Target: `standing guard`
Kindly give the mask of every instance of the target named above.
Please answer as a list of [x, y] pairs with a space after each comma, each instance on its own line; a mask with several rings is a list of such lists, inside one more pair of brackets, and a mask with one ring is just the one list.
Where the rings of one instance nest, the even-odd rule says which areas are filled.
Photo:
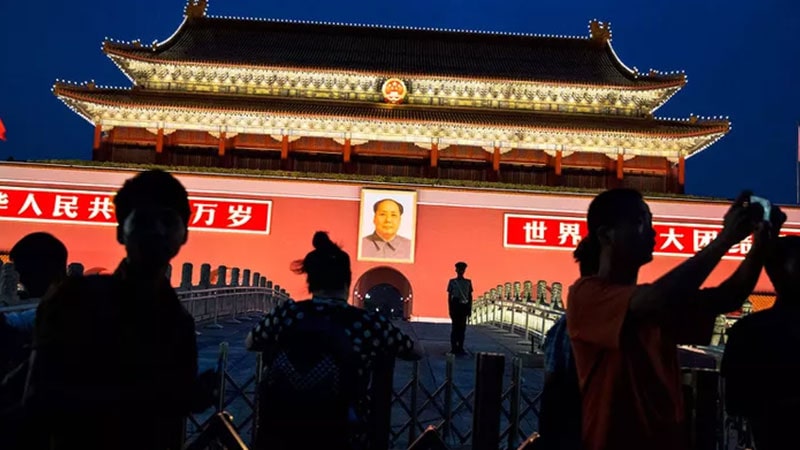
[[448, 289], [448, 299], [449, 313], [452, 322], [451, 335], [451, 353], [458, 355], [465, 355], [464, 343], [467, 319], [471, 315], [472, 309], [472, 301], [473, 289], [471, 280], [464, 278], [464, 274], [467, 267], [466, 262], [457, 262], [455, 266], [457, 277], [449, 280]]

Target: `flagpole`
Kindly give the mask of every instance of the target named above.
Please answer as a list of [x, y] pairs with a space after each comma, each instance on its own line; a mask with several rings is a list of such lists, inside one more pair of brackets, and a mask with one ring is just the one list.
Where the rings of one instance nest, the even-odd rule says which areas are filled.
[[798, 138], [797, 147], [797, 151], [798, 151], [796, 163], [796, 204], [800, 205], [800, 121], [797, 124], [797, 140]]

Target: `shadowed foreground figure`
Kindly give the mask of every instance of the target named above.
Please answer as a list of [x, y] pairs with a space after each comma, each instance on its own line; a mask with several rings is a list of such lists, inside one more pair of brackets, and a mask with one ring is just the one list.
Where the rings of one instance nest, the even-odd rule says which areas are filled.
[[113, 275], [98, 275], [69, 279], [42, 301], [38, 309], [30, 381], [26, 394], [26, 405], [32, 413], [36, 432], [49, 439], [49, 449], [146, 449], [159, 450], [180, 448], [182, 420], [192, 409], [194, 399], [200, 398], [197, 391], [197, 353], [193, 318], [182, 306], [165, 276], [168, 265], [186, 241], [190, 208], [185, 188], [167, 172], [148, 170], [128, 180], [113, 199], [118, 222], [117, 241], [125, 246], [126, 256]]
[[0, 395], [0, 448], [14, 448], [18, 445], [17, 440], [26, 438], [22, 430], [24, 416], [21, 406], [26, 378], [36, 316], [35, 304], [66, 278], [68, 252], [63, 243], [52, 235], [42, 232], [36, 232], [27, 235], [15, 244], [9, 255], [27, 295], [25, 301], [31, 303], [31, 309], [23, 311], [0, 314]]
[[[615, 189], [599, 194], [591, 203], [587, 217], [588, 233], [575, 255], [577, 261], [597, 267], [596, 276], [582, 277], [572, 285], [569, 292], [566, 323], [572, 346], [582, 397], [582, 443], [585, 450], [684, 450], [688, 446], [677, 349], [678, 344], [709, 344], [716, 315], [739, 309], [756, 284], [763, 262], [764, 248], [786, 219], [777, 207], [773, 208], [773, 225], [762, 221], [763, 211], [760, 205], [749, 204], [749, 193], [743, 193], [725, 215], [723, 228], [715, 240], [695, 255], [650, 284], [637, 284], [639, 269], [652, 260], [655, 238], [650, 210], [638, 192], [627, 189]], [[716, 288], [699, 288], [729, 249], [755, 231], [754, 243], [746, 258], [733, 275]]]
[[317, 232], [313, 239], [314, 249], [304, 259], [293, 263], [293, 271], [306, 274], [311, 300], [297, 302], [290, 300], [277, 307], [262, 319], [247, 337], [247, 349], [264, 352], [265, 369], [260, 394], [259, 433], [255, 448], [267, 450], [299, 449], [303, 448], [350, 449], [368, 448], [366, 425], [369, 401], [368, 388], [375, 367], [388, 358], [418, 359], [419, 355], [414, 350], [414, 343], [383, 316], [347, 304], [352, 275], [349, 256], [323, 232]]
[[776, 290], [777, 298], [774, 306], [767, 310], [757, 312], [741, 319], [730, 329], [721, 368], [722, 375], [725, 379], [726, 405], [729, 414], [746, 418], [751, 426], [757, 450], [795, 449], [800, 447], [796, 429], [800, 421], [800, 386], [797, 378], [800, 373], [800, 237], [788, 236], [776, 240], [769, 250], [765, 263], [766, 271]]

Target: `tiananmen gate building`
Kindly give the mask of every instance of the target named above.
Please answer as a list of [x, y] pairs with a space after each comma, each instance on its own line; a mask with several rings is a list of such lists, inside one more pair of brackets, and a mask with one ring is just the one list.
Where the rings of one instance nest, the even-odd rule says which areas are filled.
[[[610, 26], [593, 20], [586, 36], [573, 37], [265, 20], [209, 16], [205, 0], [188, 2], [183, 21], [169, 39], [151, 44], [105, 40], [102, 50], [133, 83], [129, 88], [56, 81], [53, 94], [94, 127], [92, 163], [0, 163], [0, 250], [8, 250], [22, 235], [43, 229], [67, 243], [71, 260], [113, 271], [124, 251], [115, 241], [113, 192], [144, 165], [165, 167], [177, 174], [189, 191], [193, 210], [189, 242], [173, 264], [236, 264], [257, 269], [301, 299], [305, 280], [289, 271], [290, 263], [310, 250], [313, 232], [325, 229], [353, 258], [355, 302], [360, 303], [375, 285], [391, 284], [406, 301], [406, 316], [425, 320], [447, 316], [446, 287], [456, 261], [465, 260], [478, 294], [498, 285], [524, 281], [569, 284], [579, 275], [571, 253], [585, 232], [585, 212], [595, 191], [624, 185], [649, 193], [658, 239], [655, 261], [644, 268], [641, 279], [650, 281], [710, 242], [719, 230], [728, 203], [684, 196], [685, 161], [723, 137], [731, 127], [725, 118], [658, 119], [654, 113], [687, 83], [685, 74], [631, 69], [613, 51]], [[750, 248], [747, 241], [733, 248], [711, 277], [712, 285], [724, 280]], [[787, 234], [800, 234], [800, 210], [788, 209]], [[773, 291], [763, 276], [757, 291]], [[390, 219], [383, 216], [386, 204], [394, 208]]]

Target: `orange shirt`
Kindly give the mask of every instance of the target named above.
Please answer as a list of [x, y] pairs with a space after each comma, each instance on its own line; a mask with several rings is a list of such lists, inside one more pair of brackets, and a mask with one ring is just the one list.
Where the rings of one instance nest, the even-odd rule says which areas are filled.
[[582, 394], [583, 420], [583, 442], [585, 450], [681, 450], [687, 448], [683, 401], [676, 344], [709, 338], [713, 327], [713, 315], [682, 311], [679, 320], [645, 321], [637, 322], [626, 320], [630, 301], [638, 286], [616, 285], [596, 277], [587, 277], [578, 280], [570, 289], [568, 298], [567, 325], [572, 344]]

